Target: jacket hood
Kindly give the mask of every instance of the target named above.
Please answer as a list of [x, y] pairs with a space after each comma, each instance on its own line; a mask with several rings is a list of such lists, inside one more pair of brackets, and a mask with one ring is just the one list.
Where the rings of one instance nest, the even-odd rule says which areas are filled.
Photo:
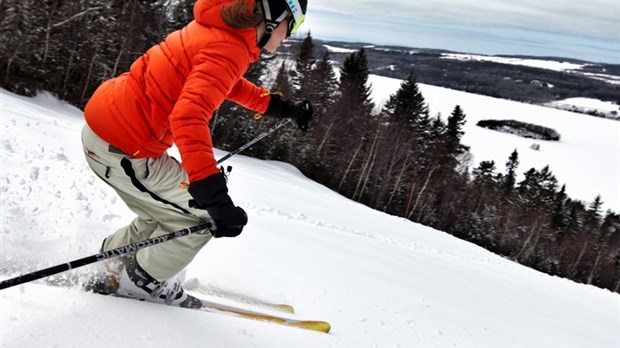
[[[236, 29], [229, 26], [224, 22], [220, 15], [221, 8], [233, 2], [236, 0], [198, 0], [195, 4], [193, 10], [195, 20], [200, 24], [207, 27], [212, 27], [222, 29], [230, 32], [240, 37], [245, 41], [249, 51], [252, 55], [252, 61], [256, 61], [260, 53], [260, 49], [257, 45], [257, 36], [255, 28], [241, 29]], [[254, 3], [254, 0], [247, 0], [253, 3]]]

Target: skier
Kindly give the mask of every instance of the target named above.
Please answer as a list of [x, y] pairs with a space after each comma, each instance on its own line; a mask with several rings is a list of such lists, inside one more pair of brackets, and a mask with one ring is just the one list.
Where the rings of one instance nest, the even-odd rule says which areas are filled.
[[[301, 130], [307, 130], [312, 116], [312, 106], [308, 100], [293, 102], [254, 85], [242, 77], [250, 64], [257, 61], [261, 48], [274, 53], [283, 40], [295, 32], [306, 16], [307, 0], [198, 0], [194, 6], [194, 21], [150, 49], [133, 63], [128, 72], [105, 82], [96, 90], [84, 109], [86, 123], [81, 134], [87, 162], [96, 175], [112, 187], [137, 216], [132, 222], [104, 239], [102, 252], [212, 220], [216, 229], [158, 244], [107, 263], [105, 275], [93, 279], [89, 285], [92, 290], [185, 307], [201, 307], [201, 301], [183, 291], [177, 276], [212, 237], [234, 237], [239, 235], [248, 221], [245, 211], [234, 204], [228, 193], [226, 179], [216, 166], [208, 122], [225, 98], [266, 116], [294, 119]], [[178, 147], [182, 160], [182, 165], [165, 152], [173, 143]], [[189, 188], [182, 188], [184, 182], [189, 182]]]

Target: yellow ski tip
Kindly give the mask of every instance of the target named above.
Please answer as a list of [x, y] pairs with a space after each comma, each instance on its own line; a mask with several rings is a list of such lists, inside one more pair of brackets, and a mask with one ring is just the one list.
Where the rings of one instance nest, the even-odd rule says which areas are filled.
[[305, 321], [300, 321], [288, 324], [290, 326], [306, 329], [320, 332], [327, 333], [331, 330], [331, 326], [328, 322], [322, 321], [315, 321], [303, 320]]
[[[328, 322], [322, 321], [285, 318], [264, 313], [259, 313], [212, 303], [203, 300], [203, 310], [219, 312], [220, 313], [226, 313], [249, 319], [264, 321], [275, 323], [282, 325], [310, 330], [327, 333], [331, 330], [331, 326]], [[290, 310], [294, 309], [290, 306], [288, 306]]]
[[292, 306], [285, 304], [277, 304], [273, 305], [273, 308], [283, 312], [294, 313], [294, 309]]
[[275, 323], [287, 326], [305, 329], [327, 333], [331, 330], [331, 325], [327, 322], [323, 321], [307, 320], [302, 320], [282, 318], [264, 314], [252, 313], [230, 310], [219, 310], [225, 312], [232, 313], [238, 316], [246, 318]]

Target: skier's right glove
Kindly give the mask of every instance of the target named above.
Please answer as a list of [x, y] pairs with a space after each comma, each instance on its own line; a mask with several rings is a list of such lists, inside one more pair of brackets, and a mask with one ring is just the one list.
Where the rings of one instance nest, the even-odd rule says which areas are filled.
[[215, 230], [211, 231], [215, 238], [224, 237], [235, 237], [239, 235], [248, 221], [247, 215], [243, 209], [234, 205], [228, 193], [225, 176], [221, 173], [217, 173], [201, 180], [190, 183], [188, 191], [194, 199], [189, 202], [191, 207], [207, 210], [215, 225]]

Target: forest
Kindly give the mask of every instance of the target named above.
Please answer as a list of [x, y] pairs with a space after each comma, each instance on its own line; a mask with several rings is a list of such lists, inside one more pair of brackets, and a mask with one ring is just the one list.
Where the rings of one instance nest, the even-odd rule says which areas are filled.
[[[379, 113], [374, 113], [367, 81], [370, 72], [367, 53], [363, 47], [345, 57], [340, 66], [340, 77], [336, 77], [332, 58], [308, 33], [291, 49], [264, 58], [250, 68], [246, 78], [289, 97], [310, 99], [314, 105], [315, 115], [310, 131], [304, 133], [290, 127], [252, 146], [244, 153], [259, 158], [284, 161], [293, 164], [307, 176], [356, 201], [378, 210], [441, 230], [540, 271], [619, 292], [620, 288], [620, 216], [613, 211], [602, 212], [603, 197], [597, 196], [590, 203], [569, 198], [550, 168], [520, 168], [518, 151], [506, 155], [506, 172], [499, 172], [494, 161], [484, 161], [472, 169], [467, 145], [461, 142], [467, 112], [456, 104], [450, 116], [430, 115], [413, 70], [408, 73], [402, 84]], [[168, 34], [192, 20], [192, 1], [98, 0], [1, 0], [0, 5], [0, 87], [27, 96], [43, 90], [48, 91], [81, 108], [100, 83], [127, 70], [133, 61]], [[210, 119], [215, 146], [227, 151], [238, 148], [272, 125], [274, 120], [254, 120], [251, 112], [226, 101]]]

